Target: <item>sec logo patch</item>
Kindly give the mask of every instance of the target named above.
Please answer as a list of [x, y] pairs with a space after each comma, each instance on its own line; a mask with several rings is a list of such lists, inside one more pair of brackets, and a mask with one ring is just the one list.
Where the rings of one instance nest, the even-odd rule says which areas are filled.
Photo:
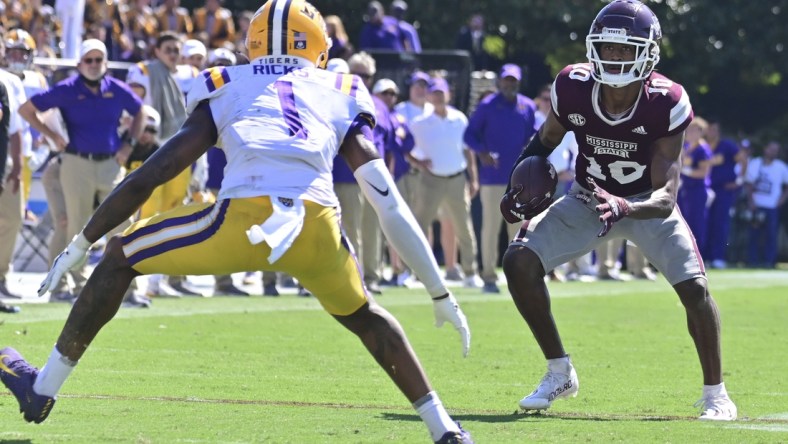
[[573, 124], [576, 126], [584, 126], [586, 122], [586, 120], [583, 116], [579, 114], [573, 113], [568, 116], [568, 120]]

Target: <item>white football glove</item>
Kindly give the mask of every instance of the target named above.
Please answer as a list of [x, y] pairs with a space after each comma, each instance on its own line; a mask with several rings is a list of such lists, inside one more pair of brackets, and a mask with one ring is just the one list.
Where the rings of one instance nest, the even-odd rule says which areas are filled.
[[471, 334], [466, 317], [461, 309], [453, 295], [449, 293], [446, 297], [442, 297], [439, 299], [433, 299], [435, 319], [435, 325], [440, 328], [445, 322], [451, 323], [460, 335], [463, 349], [463, 357], [467, 357], [470, 348]]
[[87, 258], [87, 251], [92, 245], [81, 232], [71, 241], [64, 251], [57, 256], [50, 270], [38, 290], [38, 295], [41, 296], [48, 291], [51, 291], [58, 283], [66, 272], [73, 269], [81, 267], [85, 262]]

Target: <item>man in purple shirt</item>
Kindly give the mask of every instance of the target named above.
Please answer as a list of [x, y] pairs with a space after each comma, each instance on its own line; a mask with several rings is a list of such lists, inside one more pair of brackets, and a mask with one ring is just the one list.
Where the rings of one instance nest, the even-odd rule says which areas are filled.
[[[89, 39], [82, 42], [78, 66], [78, 74], [63, 80], [47, 91], [36, 95], [20, 107], [20, 114], [34, 128], [55, 142], [57, 151], [62, 151], [61, 177], [68, 223], [67, 234], [69, 238], [78, 234], [93, 212], [95, 201], [101, 202], [125, 176], [123, 168], [132, 150], [133, 140], [141, 134], [146, 121], [141, 101], [125, 83], [106, 75], [107, 67], [107, 50], [103, 43], [95, 39]], [[52, 108], [59, 108], [68, 133], [68, 141], [40, 121], [36, 114]], [[118, 128], [123, 111], [133, 116], [129, 140], [121, 140], [118, 134]], [[83, 271], [72, 273], [75, 283], [75, 295], [80, 291], [87, 278]]]
[[385, 49], [397, 51], [404, 51], [402, 34], [398, 20], [393, 17], [384, 15], [384, 10], [382, 4], [378, 1], [373, 1], [369, 3], [365, 22], [362, 28], [359, 39], [359, 48], [363, 50], [366, 49]]
[[746, 160], [746, 154], [740, 150], [736, 142], [730, 139], [721, 139], [720, 121], [710, 118], [705, 137], [711, 150], [712, 155], [711, 162], [712, 166], [710, 175], [711, 187], [715, 197], [709, 209], [704, 257], [710, 262], [712, 268], [726, 268], [726, 253], [731, 223], [730, 211], [733, 205], [735, 197], [740, 186], [736, 169], [737, 165], [741, 166]]
[[707, 206], [709, 183], [709, 174], [711, 167], [711, 151], [703, 137], [708, 125], [702, 117], [696, 117], [686, 130], [685, 141], [682, 156], [683, 166], [681, 170], [680, 183], [677, 198], [677, 204], [683, 216], [695, 238], [697, 245], [702, 248], [705, 244], [705, 237], [708, 215]]
[[[527, 143], [536, 132], [535, 123], [536, 105], [531, 99], [518, 93], [522, 76], [520, 67], [513, 64], [507, 64], [502, 67], [498, 84], [499, 92], [486, 97], [478, 106], [471, 117], [464, 135], [464, 142], [479, 155], [481, 165], [479, 169], [480, 195], [482, 210], [481, 248], [483, 289], [484, 293], [498, 293], [496, 266], [499, 258], [498, 241], [503, 218], [499, 210], [500, 198], [506, 190], [509, 169]], [[507, 224], [508, 237], [512, 240], [519, 227]]]
[[417, 29], [411, 24], [404, 20], [407, 12], [408, 6], [406, 2], [402, 0], [396, 0], [392, 2], [390, 9], [392, 17], [397, 20], [402, 44], [405, 51], [420, 53], [422, 49]]

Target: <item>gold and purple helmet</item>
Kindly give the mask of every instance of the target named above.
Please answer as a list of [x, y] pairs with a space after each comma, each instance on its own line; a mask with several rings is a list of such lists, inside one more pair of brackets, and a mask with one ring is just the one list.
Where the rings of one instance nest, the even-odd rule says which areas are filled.
[[14, 49], [21, 50], [23, 54], [14, 55], [6, 54], [6, 58], [8, 63], [8, 69], [15, 73], [19, 73], [31, 67], [33, 59], [33, 53], [37, 47], [34, 39], [26, 30], [16, 28], [9, 31], [6, 35], [5, 43], [6, 49]]
[[249, 59], [253, 60], [265, 56], [297, 56], [309, 61], [319, 68], [325, 68], [328, 58], [328, 51], [331, 45], [331, 40], [327, 35], [325, 23], [319, 11], [307, 1], [301, 0], [268, 0], [254, 15], [249, 26], [246, 41]]

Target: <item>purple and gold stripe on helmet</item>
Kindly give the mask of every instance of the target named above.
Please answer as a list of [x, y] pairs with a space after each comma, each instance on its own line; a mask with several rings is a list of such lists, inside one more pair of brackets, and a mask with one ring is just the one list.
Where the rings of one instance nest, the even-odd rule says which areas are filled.
[[141, 261], [174, 249], [185, 247], [199, 243], [209, 238], [216, 233], [223, 223], [231, 200], [223, 200], [202, 210], [189, 215], [163, 220], [158, 223], [143, 227], [122, 238], [124, 252], [132, 266]]
[[281, 21], [282, 25], [282, 29], [281, 52], [282, 55], [288, 54], [288, 40], [294, 36], [289, 35], [288, 19], [291, 6], [292, 0], [286, 0]]
[[210, 68], [203, 72], [203, 76], [205, 77], [205, 83], [207, 87], [209, 92], [213, 92], [231, 81], [228, 73], [225, 67], [220, 66]]
[[274, 18], [274, 14], [276, 7], [277, 0], [273, 0], [269, 2], [267, 22], [267, 54], [273, 54], [273, 46]]

